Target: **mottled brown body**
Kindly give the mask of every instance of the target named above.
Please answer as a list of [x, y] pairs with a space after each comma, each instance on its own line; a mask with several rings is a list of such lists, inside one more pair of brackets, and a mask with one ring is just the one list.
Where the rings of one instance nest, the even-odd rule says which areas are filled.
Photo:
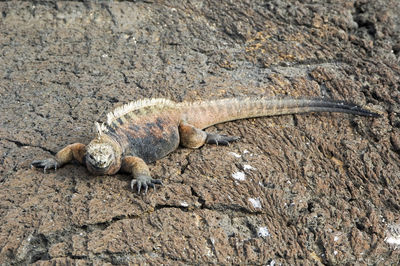
[[179, 121], [177, 115], [170, 110], [164, 113], [154, 114], [143, 113], [134, 116], [130, 113], [114, 121], [108, 128], [107, 132], [105, 133], [119, 142], [122, 148], [123, 154], [140, 157], [147, 163], [153, 162], [165, 156], [176, 149], [179, 145], [180, 140], [178, 131]]
[[239, 138], [204, 132], [202, 129], [218, 123], [240, 119], [254, 117], [313, 112], [341, 112], [374, 117], [378, 117], [378, 114], [371, 112], [351, 103], [326, 99], [310, 98], [297, 98], [277, 97], [275, 98], [261, 98], [227, 99], [204, 102], [184, 103], [176, 103], [163, 99], [155, 99], [133, 102], [119, 108], [107, 115], [107, 124], [100, 125], [96, 123], [97, 135], [87, 146], [79, 143], [69, 145], [56, 154], [56, 158], [36, 161], [32, 165], [46, 169], [59, 167], [74, 159], [87, 166], [90, 172], [97, 175], [106, 174], [114, 174], [120, 170], [130, 173], [135, 178], [131, 181], [131, 186], [137, 185], [139, 192], [142, 187], [146, 189], [162, 182], [150, 177], [150, 172], [147, 164], [163, 157], [176, 149], [180, 145], [190, 148], [198, 148], [207, 143], [225, 145]]

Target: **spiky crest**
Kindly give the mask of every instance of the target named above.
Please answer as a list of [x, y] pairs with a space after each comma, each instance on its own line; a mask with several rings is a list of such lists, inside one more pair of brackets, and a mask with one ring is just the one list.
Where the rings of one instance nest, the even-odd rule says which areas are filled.
[[144, 99], [136, 101], [130, 102], [113, 110], [113, 111], [107, 114], [107, 124], [110, 125], [116, 119], [132, 111], [149, 106], [157, 105], [158, 106], [171, 106], [176, 104], [174, 102], [167, 99], [161, 98], [155, 98], [153, 99]]
[[97, 122], [95, 122], [95, 129], [97, 134], [97, 138], [101, 138], [99, 137], [105, 132], [107, 132], [107, 127], [103, 124], [105, 123], [100, 124]]

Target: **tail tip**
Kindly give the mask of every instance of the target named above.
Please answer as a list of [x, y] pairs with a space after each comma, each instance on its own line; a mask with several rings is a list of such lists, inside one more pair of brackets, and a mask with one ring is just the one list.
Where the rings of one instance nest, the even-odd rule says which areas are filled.
[[366, 116], [376, 118], [381, 118], [383, 115], [379, 113], [363, 109], [363, 115]]

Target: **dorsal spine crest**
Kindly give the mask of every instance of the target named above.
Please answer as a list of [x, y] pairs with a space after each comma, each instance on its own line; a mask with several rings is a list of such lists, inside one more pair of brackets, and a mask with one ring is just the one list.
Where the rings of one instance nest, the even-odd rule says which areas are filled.
[[103, 123], [99, 124], [101, 123], [95, 122], [95, 130], [97, 134], [97, 138], [99, 139], [102, 134], [108, 131], [108, 130], [105, 124]]
[[107, 114], [107, 125], [111, 125], [113, 121], [119, 118], [132, 111], [140, 109], [145, 107], [152, 106], [156, 105], [160, 107], [165, 106], [172, 106], [176, 104], [174, 102], [167, 99], [161, 98], [155, 98], [153, 99], [144, 99], [136, 101], [130, 102], [115, 109], [111, 112]]

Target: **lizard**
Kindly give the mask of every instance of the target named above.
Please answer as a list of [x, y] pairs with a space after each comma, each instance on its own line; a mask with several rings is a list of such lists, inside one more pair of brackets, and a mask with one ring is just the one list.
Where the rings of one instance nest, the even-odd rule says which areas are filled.
[[146, 194], [149, 187], [155, 189], [157, 184], [162, 184], [161, 180], [152, 178], [148, 165], [176, 150], [180, 146], [195, 149], [207, 144], [227, 145], [231, 142], [236, 141], [239, 137], [225, 135], [206, 132], [204, 129], [213, 125], [229, 121], [249, 118], [315, 112], [338, 112], [371, 117], [379, 117], [379, 114], [365, 109], [351, 102], [322, 98], [276, 96], [275, 97], [243, 98], [231, 98], [215, 100], [190, 102], [176, 102], [163, 98], [145, 99], [131, 102], [119, 107], [107, 114], [106, 124], [95, 122], [96, 137], [88, 144], [76, 143], [68, 145], [59, 151], [54, 158], [32, 161], [31, 166], [37, 168], [43, 168], [45, 173], [48, 169], [56, 169], [74, 160], [86, 166], [89, 172], [95, 175], [113, 175], [120, 171], [132, 174], [131, 189], [136, 185], [139, 194], [142, 188]]

